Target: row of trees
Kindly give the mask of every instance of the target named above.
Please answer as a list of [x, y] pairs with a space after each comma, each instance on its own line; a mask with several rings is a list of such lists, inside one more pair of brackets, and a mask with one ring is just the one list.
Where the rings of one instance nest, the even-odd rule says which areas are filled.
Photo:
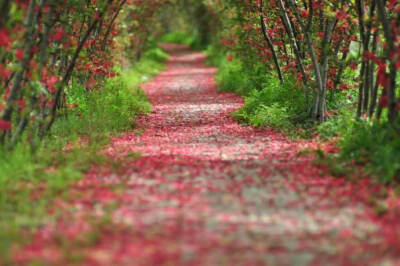
[[206, 44], [217, 23], [224, 26], [220, 32], [229, 48], [238, 51], [237, 56], [247, 57], [254, 56], [274, 71], [283, 84], [289, 76], [295, 76], [304, 92], [309, 116], [321, 122], [326, 120], [327, 95], [350, 89], [358, 89], [358, 102], [357, 115], [380, 119], [384, 115], [392, 125], [396, 125], [400, 103], [396, 83], [397, 72], [400, 67], [400, 2], [392, 0], [230, 0], [201, 1], [181, 0], [38, 0], [1, 0], [0, 8], [0, 146], [13, 148], [24, 137], [33, 145], [48, 133], [61, 110], [66, 109], [65, 95], [73, 88], [72, 84], [85, 85], [87, 93], [98, 88], [104, 78], [113, 76], [113, 63], [121, 42], [115, 42], [115, 36], [121, 36], [125, 47], [134, 51], [138, 60], [149, 37], [157, 34], [157, 27], [164, 30], [174, 19], [165, 12], [179, 7], [186, 19], [196, 25], [201, 44]]
[[[78, 84], [86, 87], [87, 93], [97, 88], [103, 79], [114, 76], [113, 68], [116, 51], [120, 48], [113, 38], [120, 33], [122, 29], [126, 32], [128, 46], [139, 54], [144, 42], [150, 31], [145, 29], [144, 24], [149, 24], [161, 2], [167, 1], [119, 0], [1, 0], [0, 5], [0, 147], [13, 148], [22, 138], [26, 138], [31, 144], [35, 144], [47, 134], [61, 110], [66, 109], [65, 98], [66, 93], [73, 88], [72, 84]], [[125, 23], [125, 27], [120, 27], [121, 23]]]
[[214, 2], [224, 13], [226, 27], [230, 28], [223, 43], [239, 51], [238, 55], [248, 56], [247, 50], [257, 55], [259, 61], [263, 62], [273, 70], [283, 84], [288, 75], [295, 75], [304, 91], [310, 117], [321, 122], [326, 121], [327, 95], [349, 89], [358, 88], [358, 101], [357, 116], [366, 116], [379, 119], [384, 113], [392, 125], [396, 124], [400, 101], [396, 87], [397, 72], [400, 67], [400, 2], [393, 0], [279, 0], [231, 0]]

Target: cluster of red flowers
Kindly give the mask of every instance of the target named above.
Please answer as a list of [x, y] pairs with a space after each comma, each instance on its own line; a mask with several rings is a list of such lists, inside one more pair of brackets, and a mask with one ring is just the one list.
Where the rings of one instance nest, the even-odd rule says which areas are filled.
[[310, 100], [309, 104], [312, 109], [313, 118], [323, 121], [326, 107], [326, 95], [329, 90], [336, 92], [352, 89], [360, 90], [359, 115], [367, 114], [371, 117], [382, 113], [377, 109], [387, 107], [390, 114], [389, 120], [394, 121], [400, 101], [395, 83], [396, 72], [400, 69], [400, 26], [396, 15], [400, 9], [400, 1], [367, 0], [347, 1], [319, 0], [296, 2], [292, 0], [261, 0], [255, 1], [240, 0], [231, 2], [227, 22], [231, 29], [229, 33], [231, 39], [223, 40], [228, 49], [239, 50], [239, 56], [249, 53], [242, 53], [243, 49], [248, 49], [263, 63], [274, 69], [284, 83], [284, 75], [291, 75], [296, 77]]
[[24, 131], [39, 128], [35, 134], [44, 135], [49, 130], [57, 115], [59, 109], [65, 107], [65, 88], [69, 87], [72, 80], [88, 89], [97, 88], [105, 78], [113, 77], [117, 74], [113, 70], [115, 60], [117, 45], [114, 37], [119, 34], [119, 17], [125, 7], [132, 7], [129, 14], [131, 17], [145, 15], [157, 8], [162, 1], [104, 0], [92, 0], [84, 4], [78, 1], [50, 1], [20, 0], [18, 1], [6, 1], [1, 16], [8, 19], [0, 19], [0, 144], [13, 143], [20, 139]]

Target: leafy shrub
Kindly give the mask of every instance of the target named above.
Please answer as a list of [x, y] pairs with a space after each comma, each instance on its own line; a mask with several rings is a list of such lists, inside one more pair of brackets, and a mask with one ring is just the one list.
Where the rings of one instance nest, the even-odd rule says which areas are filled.
[[340, 158], [345, 161], [353, 161], [365, 165], [370, 172], [376, 175], [381, 182], [386, 183], [396, 182], [400, 181], [400, 137], [396, 131], [385, 123], [379, 123], [366, 120], [360, 120], [349, 124], [350, 128], [343, 132], [339, 144], [341, 150], [340, 154]]
[[209, 45], [205, 50], [205, 52], [207, 56], [206, 64], [213, 66], [215, 66], [221, 69], [223, 63], [226, 63], [226, 54], [223, 49], [224, 48], [216, 45]]
[[221, 91], [229, 91], [237, 93], [243, 95], [247, 94], [249, 89], [253, 88], [251, 80], [249, 75], [244, 74], [243, 64], [239, 60], [235, 60], [231, 62], [224, 62], [220, 65], [220, 69], [216, 77], [216, 80], [218, 83]]
[[64, 137], [75, 134], [79, 136], [82, 135], [92, 136], [96, 134], [107, 133], [111, 133], [128, 129], [132, 126], [133, 119], [139, 114], [149, 111], [150, 107], [146, 101], [146, 97], [140, 90], [129, 87], [122, 77], [117, 77], [105, 82], [104, 88], [95, 92], [85, 95], [83, 87], [79, 89], [75, 88], [74, 92], [68, 96], [68, 104], [78, 106], [72, 113], [64, 118], [60, 118], [53, 131], [53, 136]]
[[62, 118], [58, 119], [52, 131], [53, 137], [62, 138], [68, 138], [68, 136], [82, 136], [80, 135], [92, 136], [107, 135], [132, 128], [134, 118], [141, 113], [145, 113], [150, 111], [150, 106], [144, 93], [138, 88], [138, 84], [149, 79], [149, 77], [158, 73], [163, 67], [162, 63], [167, 57], [166, 53], [156, 46], [145, 53], [142, 60], [128, 69], [120, 71], [120, 75], [105, 81], [104, 87], [95, 92], [87, 93], [84, 87], [75, 87], [70, 90], [67, 96], [67, 104], [71, 106], [78, 106], [72, 113]]
[[163, 64], [162, 63], [168, 59], [168, 54], [165, 52], [153, 42], [152, 44], [152, 48], [144, 53], [144, 55], [142, 61], [141, 61], [135, 65], [135, 69], [136, 71], [132, 71], [132, 68], [130, 72], [138, 73], [139, 72], [143, 74], [150, 74], [154, 75], [159, 72], [159, 70], [163, 68]]
[[234, 92], [241, 95], [248, 95], [254, 90], [260, 90], [265, 87], [266, 83], [270, 82], [274, 79], [265, 73], [265, 69], [263, 70], [261, 65], [256, 65], [250, 70], [241, 60], [233, 58], [231, 62], [226, 60], [225, 57], [219, 65], [219, 70], [216, 77], [216, 81], [218, 82], [221, 91], [229, 91]]
[[194, 36], [184, 32], [172, 32], [164, 35], [158, 40], [161, 42], [170, 43], [185, 44], [191, 46], [196, 41]]
[[339, 114], [332, 117], [325, 122], [317, 126], [316, 129], [317, 132], [322, 138], [327, 139], [331, 139], [332, 137], [336, 137], [349, 130], [352, 126], [356, 119], [352, 112], [352, 109], [346, 108], [345, 108], [341, 110]]
[[354, 107], [348, 105], [342, 109], [338, 115], [334, 116], [324, 123], [317, 127], [317, 131], [322, 138], [329, 139], [333, 137], [338, 137], [338, 144], [340, 151], [337, 156], [337, 163], [340, 164], [352, 165], [354, 163], [365, 165], [367, 171], [381, 182], [386, 184], [400, 181], [400, 139], [399, 135], [394, 128], [389, 125], [385, 119], [381, 121], [372, 120], [368, 118], [358, 119], [354, 116]]
[[288, 113], [287, 108], [276, 103], [275, 103], [270, 106], [261, 105], [257, 108], [253, 115], [249, 116], [248, 120], [250, 124], [254, 125], [256, 127], [261, 127], [267, 125], [273, 128], [287, 129], [292, 126], [290, 122]]
[[288, 76], [285, 83], [281, 84], [279, 80], [271, 75], [261, 75], [261, 66], [256, 66], [251, 70], [245, 68], [242, 61], [235, 59], [230, 62], [226, 60], [220, 63], [220, 69], [217, 75], [216, 79], [222, 91], [231, 91], [245, 96], [245, 105], [232, 115], [240, 121], [259, 127], [267, 126], [280, 129], [286, 131], [293, 128], [293, 123], [300, 117], [305, 116], [305, 99], [304, 92], [295, 88], [295, 81], [292, 77]]

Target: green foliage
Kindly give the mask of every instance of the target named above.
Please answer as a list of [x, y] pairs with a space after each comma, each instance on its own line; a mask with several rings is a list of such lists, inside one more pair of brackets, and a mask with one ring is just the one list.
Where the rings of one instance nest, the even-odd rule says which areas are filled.
[[219, 71], [216, 77], [216, 81], [218, 82], [221, 91], [229, 91], [237, 93], [241, 95], [245, 95], [249, 93], [249, 90], [254, 89], [253, 85], [258, 85], [253, 83], [251, 79], [251, 75], [245, 72], [245, 69], [242, 62], [239, 60], [235, 60], [231, 62], [224, 61], [220, 64]]
[[96, 153], [100, 145], [95, 142], [91, 142], [81, 147], [73, 147], [67, 151], [63, 150], [61, 146], [62, 142], [53, 140], [46, 140], [33, 156], [28, 146], [20, 144], [14, 149], [12, 153], [4, 151], [0, 152], [0, 237], [0, 264], [7, 263], [10, 254], [9, 249], [12, 243], [18, 243], [22, 241], [28, 241], [29, 239], [22, 240], [20, 237], [21, 230], [29, 230], [26, 232], [34, 232], [32, 230], [53, 219], [47, 212], [55, 197], [68, 197], [65, 190], [71, 183], [81, 178], [82, 174], [88, 170], [93, 163], [103, 162], [104, 158]]
[[107, 143], [110, 135], [133, 128], [135, 116], [150, 111], [150, 106], [144, 94], [138, 87], [139, 83], [147, 80], [163, 68], [163, 62], [168, 56], [160, 49], [155, 47], [144, 54], [143, 59], [126, 70], [120, 70], [120, 75], [106, 80], [103, 88], [99, 88], [98, 91], [87, 93], [83, 87], [78, 87], [74, 82], [67, 93], [67, 105], [77, 104], [77, 108], [65, 112], [62, 117], [56, 120], [49, 137], [44, 140], [33, 154], [29, 146], [20, 144], [11, 152], [0, 150], [0, 264], [6, 263], [8, 258], [10, 245], [21, 240], [17, 238], [22, 229], [30, 231], [44, 223], [46, 219], [53, 219], [46, 212], [56, 196], [68, 197], [66, 188], [73, 182], [79, 179], [90, 168], [93, 163], [107, 163], [105, 156], [97, 155], [97, 151]]
[[379, 181], [385, 183], [400, 182], [400, 137], [396, 131], [385, 123], [379, 123], [366, 120], [360, 120], [348, 125], [352, 126], [343, 132], [339, 144], [341, 150], [340, 155], [341, 159], [347, 161], [352, 161], [366, 165], [369, 172], [376, 175]]
[[[256, 127], [261, 127], [266, 125], [273, 128], [286, 129], [292, 126], [290, 122], [287, 108], [276, 103], [271, 104], [273, 105], [268, 106], [261, 104], [254, 112], [248, 113], [242, 110], [246, 109], [244, 108], [235, 115], [240, 117], [244, 117], [250, 124]], [[247, 115], [247, 120], [246, 118]]]
[[84, 88], [74, 89], [74, 93], [68, 94], [68, 104], [79, 106], [70, 114], [65, 117], [58, 120], [52, 131], [53, 136], [65, 138], [74, 135], [80, 136], [84, 135], [88, 136], [92, 136], [103, 133], [112, 133], [127, 129], [132, 126], [132, 118], [141, 113], [148, 111], [150, 107], [146, 101], [145, 95], [138, 89], [129, 88], [121, 76], [107, 81], [106, 80], [104, 88], [90, 94], [86, 94]]
[[189, 34], [184, 32], [172, 32], [164, 35], [158, 40], [161, 42], [170, 43], [183, 44], [191, 46], [192, 45], [196, 42], [196, 40], [195, 36]]
[[163, 62], [167, 60], [169, 56], [165, 51], [158, 46], [157, 42], [150, 38], [147, 42], [148, 49], [144, 52], [142, 59], [131, 68], [127, 71], [125, 71], [121, 74], [125, 74], [125, 78], [129, 78], [128, 81], [133, 81], [129, 79], [131, 75], [138, 77], [139, 75], [140, 77], [144, 76], [155, 75], [164, 68]]
[[[218, 64], [219, 68], [219, 71], [216, 77], [216, 79], [222, 91], [229, 91], [234, 92], [241, 95], [248, 95], [254, 91], [252, 90], [261, 90], [268, 86], [270, 82], [276, 82], [275, 78], [271, 75], [265, 73], [265, 67], [261, 64], [253, 64], [251, 67], [242, 61], [238, 59], [234, 58], [231, 62], [226, 60], [224, 57], [222, 61]], [[213, 60], [222, 59], [220, 55], [216, 54]]]
[[191, 33], [193, 34], [177, 31], [179, 32], [174, 32], [168, 33], [164, 35], [158, 40], [159, 42], [170, 43], [180, 44], [187, 45], [194, 49], [200, 50], [204, 50], [206, 49], [208, 44], [203, 44], [200, 39], [198, 35], [199, 34]]
[[381, 182], [386, 184], [400, 181], [400, 137], [393, 128], [388, 125], [387, 121], [383, 121], [379, 122], [368, 119], [356, 119], [354, 116], [354, 110], [350, 108], [342, 110], [339, 114], [317, 127], [317, 131], [322, 138], [329, 139], [333, 137], [339, 137], [339, 145], [340, 151], [335, 160], [336, 167], [348, 166], [348, 170], [355, 164], [359, 164], [365, 166], [368, 173], [376, 177]]
[[140, 114], [149, 112], [151, 108], [144, 93], [138, 88], [138, 84], [145, 81], [159, 72], [163, 67], [162, 62], [168, 57], [160, 48], [156, 47], [146, 52], [140, 62], [130, 67], [129, 69], [121, 71], [119, 76], [106, 80], [103, 88], [91, 93], [86, 93], [85, 87], [75, 87], [71, 89], [67, 96], [67, 104], [74, 106], [78, 106], [71, 114], [59, 119], [53, 128], [52, 133], [54, 137], [60, 138], [67, 138], [74, 135], [79, 136], [85, 135], [91, 137], [93, 136], [106, 135], [129, 129], [133, 127], [133, 121], [136, 116]]
[[[244, 63], [237, 58], [230, 62], [224, 59], [219, 64], [219, 71], [216, 78], [222, 91], [231, 91], [245, 96], [245, 105], [233, 114], [235, 118], [242, 122], [250, 124], [256, 127], [261, 127], [266, 126], [280, 129], [286, 132], [294, 127], [293, 125], [298, 116], [303, 116], [306, 108], [304, 92], [295, 88], [295, 81], [292, 77], [288, 76], [285, 84], [281, 84], [277, 78], [270, 74], [265, 75], [262, 65], [255, 65], [253, 69], [246, 68]], [[212, 57], [214, 62], [221, 60], [222, 56], [211, 50]]]
[[353, 110], [350, 108], [345, 108], [341, 110], [339, 114], [332, 117], [328, 120], [322, 124], [318, 125], [316, 128], [317, 133], [323, 138], [328, 140], [334, 137], [337, 137], [351, 128], [353, 123], [355, 122], [355, 117], [353, 114]]
[[[207, 57], [206, 63], [209, 65], [218, 67], [220, 72], [222, 71], [222, 69], [228, 67], [226, 66], [223, 67], [223, 64], [228, 63], [226, 60], [226, 54], [223, 50], [223, 47], [218, 46], [214, 45], [209, 45], [205, 50]], [[219, 76], [221, 75], [220, 73]]]

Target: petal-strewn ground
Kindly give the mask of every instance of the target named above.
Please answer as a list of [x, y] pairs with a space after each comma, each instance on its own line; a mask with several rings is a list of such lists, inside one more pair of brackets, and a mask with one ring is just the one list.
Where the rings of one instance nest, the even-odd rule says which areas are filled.
[[217, 92], [214, 77], [216, 69], [204, 65], [205, 56], [182, 46], [169, 44], [163, 46], [171, 55], [166, 70], [143, 86], [153, 106], [153, 113], [138, 120], [139, 129], [114, 138], [104, 151], [118, 166], [115, 172], [109, 164], [94, 166], [92, 171], [70, 191], [70, 200], [60, 200], [58, 219], [48, 224], [34, 236], [33, 242], [24, 248], [16, 248], [13, 255], [16, 263], [24, 264], [37, 260], [47, 265], [212, 265], [386, 265], [400, 265], [400, 256], [395, 249], [398, 226], [389, 227], [381, 221], [376, 219], [372, 210], [363, 200], [363, 189], [371, 189], [369, 184], [361, 183], [354, 185], [344, 180], [330, 177], [314, 164], [311, 155], [301, 155], [302, 149], [318, 147], [318, 143], [290, 140], [273, 130], [260, 130], [237, 124], [229, 115], [243, 104], [240, 96]]

